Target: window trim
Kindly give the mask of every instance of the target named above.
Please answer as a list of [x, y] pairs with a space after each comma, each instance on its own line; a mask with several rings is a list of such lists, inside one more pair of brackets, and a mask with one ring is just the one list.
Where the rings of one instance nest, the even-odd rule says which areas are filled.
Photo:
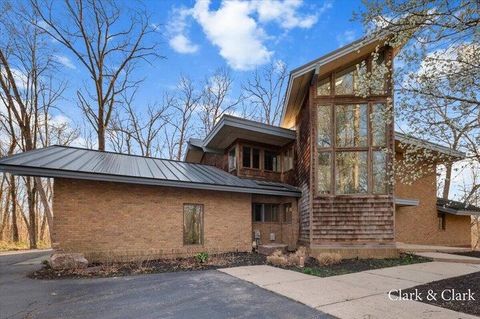
[[[183, 203], [182, 208], [183, 208], [182, 215], [182, 240], [183, 246], [195, 247], [195, 246], [199, 247], [201, 246], [203, 247], [205, 242], [204, 239], [204, 231], [205, 227], [204, 222], [205, 218], [204, 217], [205, 213], [205, 209], [204, 204], [194, 203]], [[201, 208], [201, 230], [200, 243], [196, 244], [191, 244], [185, 243], [185, 206], [189, 206], [187, 205], [200, 206]]]

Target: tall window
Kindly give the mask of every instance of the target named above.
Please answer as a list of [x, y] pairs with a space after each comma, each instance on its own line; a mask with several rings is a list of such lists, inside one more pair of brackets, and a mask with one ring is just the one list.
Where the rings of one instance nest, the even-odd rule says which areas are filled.
[[319, 194], [387, 194], [389, 190], [388, 157], [384, 149], [387, 145], [387, 134], [388, 116], [383, 103], [363, 103], [361, 104], [329, 104], [317, 106], [317, 127], [316, 131], [317, 143], [316, 172], [317, 181], [315, 190]]
[[293, 147], [289, 147], [288, 149], [284, 151], [283, 160], [284, 158], [283, 167], [283, 171], [287, 171], [293, 169], [293, 159], [294, 161]]
[[228, 156], [228, 167], [229, 171], [235, 170], [236, 168], [236, 148], [234, 147], [229, 151]]
[[264, 169], [266, 170], [278, 172], [280, 169], [279, 154], [275, 152], [265, 150], [264, 155]]
[[197, 204], [184, 204], [183, 211], [183, 241], [184, 245], [194, 245], [203, 244], [203, 205]]

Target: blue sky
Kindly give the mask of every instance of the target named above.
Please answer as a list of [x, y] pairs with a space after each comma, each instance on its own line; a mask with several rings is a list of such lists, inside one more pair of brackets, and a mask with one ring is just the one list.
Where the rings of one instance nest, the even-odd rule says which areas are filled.
[[[361, 2], [348, 0], [304, 1], [272, 1], [224, 2], [218, 1], [145, 1], [144, 3], [151, 16], [152, 28], [156, 28], [158, 35], [155, 40], [160, 41], [159, 53], [167, 59], [158, 59], [150, 66], [146, 65], [139, 69], [137, 75], [145, 78], [138, 93], [137, 105], [141, 107], [147, 103], [161, 100], [161, 91], [173, 88], [181, 74], [188, 74], [193, 80], [200, 81], [220, 67], [227, 67], [235, 80], [234, 94], [238, 94], [241, 82], [247, 78], [255, 67], [260, 67], [270, 61], [280, 60], [286, 63], [290, 70], [354, 40], [362, 35], [362, 25], [357, 21], [351, 21], [353, 12], [361, 8]], [[85, 72], [72, 55], [58, 45], [58, 55], [69, 84], [67, 99], [61, 109], [69, 117], [78, 118], [78, 108], [70, 106], [75, 105], [75, 91], [86, 81]]]

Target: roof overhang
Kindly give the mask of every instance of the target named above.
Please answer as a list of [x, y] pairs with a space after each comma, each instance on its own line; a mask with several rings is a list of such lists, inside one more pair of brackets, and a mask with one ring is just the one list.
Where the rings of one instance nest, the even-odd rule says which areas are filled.
[[360, 58], [374, 51], [378, 45], [384, 46], [388, 37], [385, 33], [381, 33], [374, 37], [364, 37], [329, 53], [291, 71], [289, 78], [284, 105], [282, 110], [281, 127], [293, 127], [295, 117], [307, 95], [309, 87], [315, 73], [320, 77], [342, 66], [351, 63]]
[[296, 132], [293, 130], [283, 128], [245, 119], [240, 118], [228, 115], [224, 115], [215, 126], [203, 141], [202, 148], [213, 149], [225, 149], [238, 139], [252, 141], [281, 147], [296, 140]]
[[395, 132], [395, 138], [396, 144], [395, 146], [397, 150], [401, 150], [400, 144], [405, 144], [439, 153], [451, 158], [458, 160], [464, 159], [467, 155], [465, 153], [458, 151], [442, 145], [431, 142], [421, 139], [416, 138], [399, 132]]
[[451, 208], [441, 206], [437, 205], [437, 210], [442, 213], [446, 213], [459, 216], [480, 216], [480, 211], [464, 210], [458, 210]]

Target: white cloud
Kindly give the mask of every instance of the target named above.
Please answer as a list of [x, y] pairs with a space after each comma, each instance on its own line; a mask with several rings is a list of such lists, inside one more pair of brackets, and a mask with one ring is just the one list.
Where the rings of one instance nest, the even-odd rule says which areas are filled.
[[274, 0], [266, 0], [253, 2], [257, 6], [257, 10], [260, 22], [269, 22], [273, 21], [278, 23], [283, 29], [290, 29], [298, 27], [301, 28], [310, 28], [318, 21], [318, 15], [332, 7], [331, 2], [325, 2], [323, 6], [315, 11], [317, 13], [310, 15], [299, 15], [297, 11], [303, 4], [303, 0], [286, 0], [282, 1]]
[[57, 62], [66, 67], [72, 69], [76, 69], [76, 67], [73, 63], [67, 56], [59, 55], [54, 55], [53, 57]]
[[198, 51], [199, 47], [198, 45], [191, 43], [191, 42], [185, 35], [181, 34], [177, 34], [168, 41], [170, 45], [176, 52], [186, 54], [190, 53], [194, 53]]
[[[180, 8], [178, 9], [174, 9], [171, 14], [171, 18], [167, 26], [167, 33], [169, 37], [169, 44], [172, 49], [179, 53], [185, 54], [189, 54], [197, 52], [199, 50], [199, 46], [191, 41], [188, 36], [188, 28], [187, 19], [191, 18], [192, 14], [192, 9], [184, 8]], [[158, 26], [155, 28], [158, 29]]]
[[356, 34], [354, 30], [347, 30], [342, 33], [336, 36], [336, 39], [339, 44], [339, 46], [343, 46], [354, 41], [356, 37]]
[[250, 16], [253, 11], [252, 3], [248, 2], [235, 1], [223, 2], [217, 11], [209, 11], [209, 2], [205, 1], [198, 1], [193, 10], [193, 15], [202, 27], [208, 39], [216, 46], [220, 48], [220, 54], [232, 68], [240, 70], [248, 70], [268, 62], [273, 53], [263, 44], [263, 40], [267, 38], [263, 29], [257, 25], [255, 19]]
[[174, 9], [169, 26], [170, 38], [169, 42], [173, 49], [181, 53], [192, 53], [197, 51], [199, 47], [191, 42], [187, 34], [187, 20], [192, 17], [201, 27], [208, 40], [219, 49], [219, 53], [234, 70], [249, 70], [269, 62], [275, 52], [268, 48], [266, 42], [274, 38], [266, 33], [265, 24], [274, 24], [286, 31], [296, 28], [310, 28], [316, 23], [320, 14], [331, 7], [331, 1], [325, 2], [323, 6], [315, 9], [315, 14], [302, 15], [298, 12], [303, 4], [303, 0], [288, 0], [244, 1], [236, 0], [222, 1], [217, 9], [210, 9], [210, 0], [198, 0], [193, 8]]

